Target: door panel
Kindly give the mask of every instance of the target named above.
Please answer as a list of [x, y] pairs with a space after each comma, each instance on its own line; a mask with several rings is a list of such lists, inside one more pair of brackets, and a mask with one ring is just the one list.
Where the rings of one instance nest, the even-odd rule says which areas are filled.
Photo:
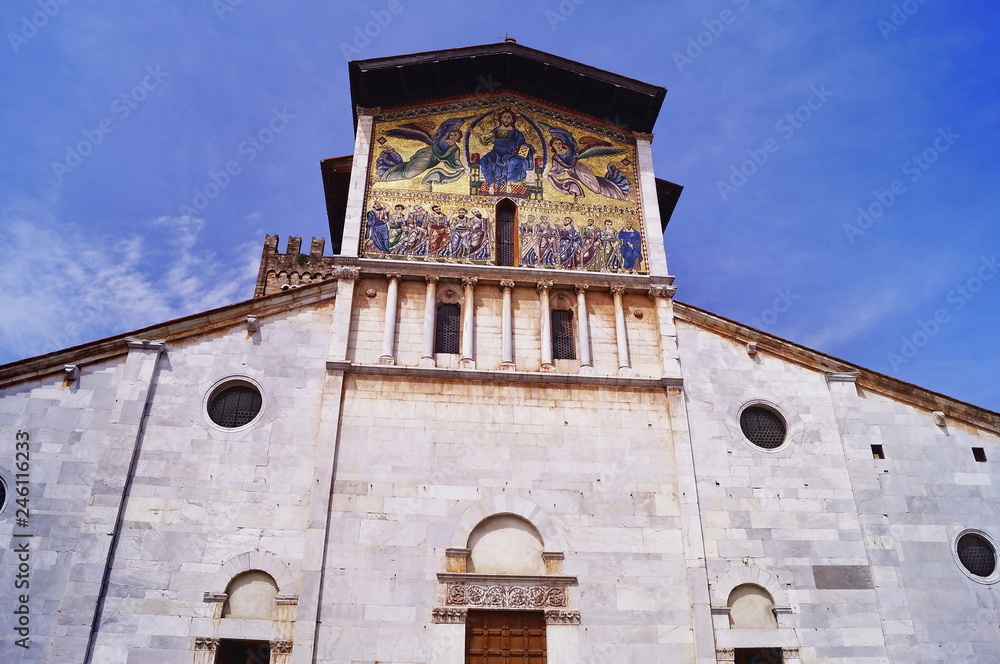
[[500, 611], [470, 610], [467, 615], [466, 628], [466, 664], [546, 664], [546, 640], [544, 616], [543, 612], [521, 611]]

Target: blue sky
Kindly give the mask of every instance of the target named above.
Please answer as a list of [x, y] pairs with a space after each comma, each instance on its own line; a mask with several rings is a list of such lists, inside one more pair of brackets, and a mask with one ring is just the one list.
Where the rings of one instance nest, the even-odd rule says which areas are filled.
[[[1000, 325], [1000, 180], [995, 162], [1000, 146], [1000, 49], [994, 35], [1000, 13], [995, 3], [927, 0], [803, 3], [757, 0], [606, 2], [583, 0], [490, 3], [242, 1], [156, 2], [36, 0], [5, 3], [0, 12], [5, 37], [0, 47], [0, 121], [0, 364], [251, 297], [264, 234], [328, 236], [319, 160], [353, 151], [346, 57], [365, 58], [497, 42], [509, 34], [521, 44], [669, 88], [652, 143], [657, 175], [686, 187], [664, 239], [678, 299], [864, 366], [999, 411], [997, 330]], [[194, 216], [185, 208], [233, 158], [242, 166]], [[246, 141], [266, 127], [279, 128], [267, 145]], [[355, 37], [378, 17], [382, 22], [366, 42]]]

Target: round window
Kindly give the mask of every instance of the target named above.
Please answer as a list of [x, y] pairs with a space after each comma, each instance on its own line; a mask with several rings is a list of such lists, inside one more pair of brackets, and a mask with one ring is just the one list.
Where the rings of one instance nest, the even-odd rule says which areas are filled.
[[996, 570], [996, 553], [993, 546], [986, 538], [974, 533], [968, 533], [959, 538], [957, 545], [957, 551], [960, 562], [970, 573], [978, 577], [990, 577]]
[[254, 386], [248, 383], [241, 382], [236, 384], [230, 383], [222, 387], [209, 399], [208, 412], [210, 419], [219, 426], [232, 429], [241, 427], [247, 424], [257, 417], [262, 407], [262, 398], [259, 390]]
[[764, 449], [774, 449], [779, 447], [784, 443], [786, 432], [786, 426], [784, 420], [775, 411], [762, 406], [754, 405], [744, 409], [740, 416], [740, 425], [745, 436], [755, 445]]

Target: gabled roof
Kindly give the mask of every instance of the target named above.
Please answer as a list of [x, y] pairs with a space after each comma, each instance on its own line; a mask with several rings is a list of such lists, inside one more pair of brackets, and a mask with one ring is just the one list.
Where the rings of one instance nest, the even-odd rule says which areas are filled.
[[371, 59], [350, 61], [349, 70], [353, 107], [396, 107], [462, 96], [511, 90], [604, 120], [628, 131], [651, 133], [666, 93], [666, 89], [520, 45], [511, 40], [501, 43]]

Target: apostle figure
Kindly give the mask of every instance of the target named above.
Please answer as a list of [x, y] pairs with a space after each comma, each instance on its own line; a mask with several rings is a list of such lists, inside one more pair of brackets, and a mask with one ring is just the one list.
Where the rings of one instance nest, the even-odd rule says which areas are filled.
[[642, 241], [641, 234], [633, 226], [633, 221], [630, 219], [626, 221], [626, 227], [619, 232], [618, 236], [621, 241], [620, 252], [623, 262], [623, 268], [630, 271], [637, 270], [642, 259]]
[[369, 244], [374, 250], [384, 253], [389, 253], [390, 249], [389, 242], [389, 233], [387, 223], [388, 211], [381, 202], [375, 201], [366, 216], [366, 233]]

